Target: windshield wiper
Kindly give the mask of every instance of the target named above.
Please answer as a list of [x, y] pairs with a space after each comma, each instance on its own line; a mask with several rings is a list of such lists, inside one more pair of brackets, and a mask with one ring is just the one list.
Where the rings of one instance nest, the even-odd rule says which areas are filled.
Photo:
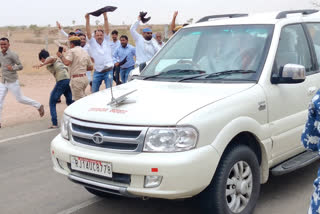
[[144, 77], [142, 80], [146, 80], [152, 78], [160, 76], [164, 76], [168, 75], [168, 77], [178, 77], [176, 76], [172, 76], [170, 75], [174, 75], [176, 74], [180, 76], [183, 75], [190, 75], [197, 74], [197, 76], [201, 76], [199, 74], [204, 75], [206, 72], [202, 70], [190, 70], [174, 69], [176, 70], [171, 70], [157, 74], [149, 76]]
[[238, 73], [242, 74], [255, 73], [257, 72], [253, 70], [244, 70], [238, 69], [240, 70], [230, 70], [214, 73], [212, 73], [204, 77], [206, 78], [217, 77], [222, 75], [226, 75]]
[[195, 75], [183, 78], [178, 80], [177, 82], [181, 82], [187, 80], [189, 80], [204, 76], [207, 76], [207, 74], [198, 74], [200, 75]]

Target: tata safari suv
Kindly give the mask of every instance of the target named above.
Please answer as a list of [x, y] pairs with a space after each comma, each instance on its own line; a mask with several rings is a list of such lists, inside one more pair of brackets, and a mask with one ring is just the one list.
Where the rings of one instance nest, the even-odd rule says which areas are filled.
[[157, 54], [139, 76], [133, 76], [129, 83], [95, 93], [76, 102], [65, 110], [61, 127], [61, 133], [51, 143], [52, 160], [56, 171], [66, 176], [72, 181], [82, 185], [94, 195], [109, 197], [115, 194], [130, 197], [174, 199], [196, 197], [201, 204], [201, 212], [220, 214], [247, 214], [252, 213], [258, 198], [261, 184], [267, 182], [270, 173], [281, 175], [292, 171], [308, 164], [317, 159], [317, 154], [304, 150], [299, 140], [307, 117], [308, 104], [320, 86], [320, 13], [314, 9], [250, 15], [244, 14], [231, 14], [205, 17], [197, 23], [181, 29]]

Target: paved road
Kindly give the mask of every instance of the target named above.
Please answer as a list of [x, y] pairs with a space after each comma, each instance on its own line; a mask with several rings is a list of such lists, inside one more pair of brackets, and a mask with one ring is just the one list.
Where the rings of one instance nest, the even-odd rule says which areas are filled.
[[[49, 145], [54, 136], [58, 134], [58, 130], [45, 130], [48, 123], [47, 121], [40, 121], [40, 122], [13, 127], [0, 130], [0, 214], [18, 214], [22, 213], [27, 214], [65, 214], [69, 213], [76, 214], [97, 214], [104, 213], [113, 214], [136, 213], [143, 214], [151, 213], [156, 214], [160, 213], [177, 214], [182, 213], [186, 214], [197, 213], [197, 206], [192, 200], [184, 201], [151, 200], [145, 201], [133, 199], [100, 199], [86, 192], [82, 187], [70, 182], [64, 177], [58, 174], [53, 171], [49, 153]], [[261, 196], [256, 209], [255, 214], [283, 213], [284, 214], [299, 214], [306, 213], [312, 188], [312, 182], [316, 176], [316, 172], [320, 161], [300, 170], [280, 177], [271, 177], [268, 183], [262, 186]]]

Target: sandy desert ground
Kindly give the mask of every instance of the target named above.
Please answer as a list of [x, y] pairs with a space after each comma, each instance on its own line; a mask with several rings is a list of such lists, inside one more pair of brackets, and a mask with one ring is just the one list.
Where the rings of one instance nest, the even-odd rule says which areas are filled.
[[[41, 49], [45, 48], [45, 44], [36, 44], [36, 41], [41, 39], [34, 36], [32, 32], [13, 32], [11, 38], [10, 36], [11, 49], [18, 54], [24, 67], [23, 71], [19, 71], [19, 79], [22, 91], [23, 94], [41, 103], [45, 106], [45, 117], [40, 118], [37, 110], [33, 107], [21, 104], [17, 102], [12, 94], [8, 93], [8, 95], [5, 99], [2, 115], [3, 117], [2, 122], [2, 127], [12, 126], [17, 124], [35, 120], [48, 119], [50, 118], [49, 105], [49, 99], [50, 93], [55, 84], [55, 79], [44, 67], [39, 70], [32, 68], [33, 65], [39, 64], [38, 54]], [[64, 96], [61, 104], [57, 104], [57, 109], [58, 115], [61, 115], [66, 106]], [[49, 44], [48, 49], [50, 54], [54, 55], [58, 49], [56, 45], [52, 44]], [[5, 36], [1, 32], [0, 36]], [[35, 43], [28, 43], [31, 41]], [[48, 121], [48, 127], [50, 124]]]
[[[24, 95], [36, 100], [44, 105], [46, 114], [43, 118], [40, 118], [37, 110], [30, 106], [24, 105], [17, 102], [12, 94], [9, 93], [5, 100], [2, 114], [3, 118], [1, 122], [3, 128], [30, 121], [46, 119], [48, 120], [48, 126], [50, 125], [49, 118], [50, 118], [49, 105], [49, 99], [50, 93], [55, 84], [55, 79], [44, 67], [39, 70], [32, 68], [33, 65], [39, 64], [38, 55], [41, 49], [46, 48], [45, 39], [48, 38], [48, 50], [51, 55], [56, 55], [58, 48], [53, 42], [56, 39], [63, 39], [63, 38], [56, 27], [46, 28], [33, 27], [33, 28], [29, 27], [18, 27], [0, 28], [0, 37], [7, 37], [9, 32], [9, 37], [11, 45], [11, 49], [18, 54], [24, 67], [23, 71], [19, 71], [19, 79], [22, 91]], [[111, 26], [111, 31], [116, 28], [119, 32], [119, 36], [124, 34], [129, 36], [129, 43], [134, 44], [134, 40], [133, 42], [129, 30], [129, 26]], [[66, 107], [64, 96], [61, 104], [57, 104], [57, 112], [60, 116]], [[163, 31], [166, 26], [164, 25], [151, 26], [154, 32]], [[77, 28], [84, 30], [84, 26], [76, 26], [64, 28], [66, 32], [74, 31]], [[87, 92], [89, 95], [90, 91], [88, 86]], [[105, 89], [104, 85], [99, 89]], [[93, 31], [96, 27], [92, 26]]]

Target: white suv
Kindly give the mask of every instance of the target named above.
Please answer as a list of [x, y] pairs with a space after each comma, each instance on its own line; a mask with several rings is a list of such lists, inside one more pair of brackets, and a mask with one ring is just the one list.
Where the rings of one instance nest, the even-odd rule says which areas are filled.
[[90, 95], [76, 102], [65, 110], [61, 127], [61, 133], [51, 143], [52, 160], [56, 171], [67, 176], [72, 181], [83, 185], [89, 192], [101, 196], [121, 195], [130, 197], [176, 199], [187, 198], [199, 195], [202, 211], [207, 213], [224, 214], [238, 213], [245, 214], [252, 213], [258, 198], [261, 183], [267, 182], [270, 172], [276, 175], [287, 173], [306, 165], [317, 159], [317, 154], [305, 151], [300, 142], [300, 138], [307, 116], [308, 103], [320, 86], [320, 13], [314, 9], [251, 15], [243, 14], [231, 14], [205, 17], [195, 24], [181, 29], [150, 62], [141, 74], [128, 83]]

